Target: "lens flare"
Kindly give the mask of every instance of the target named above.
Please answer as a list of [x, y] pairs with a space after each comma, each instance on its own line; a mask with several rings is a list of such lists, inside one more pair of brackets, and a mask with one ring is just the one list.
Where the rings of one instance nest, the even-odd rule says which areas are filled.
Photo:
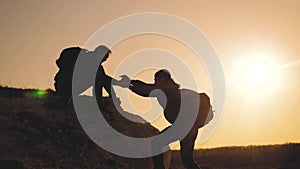
[[33, 98], [43, 98], [47, 92], [44, 90], [37, 90], [33, 92]]

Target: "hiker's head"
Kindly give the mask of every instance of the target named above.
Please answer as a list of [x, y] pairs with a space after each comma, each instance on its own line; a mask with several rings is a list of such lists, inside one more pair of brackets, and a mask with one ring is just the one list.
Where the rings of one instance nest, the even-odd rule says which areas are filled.
[[172, 80], [171, 77], [171, 75], [169, 71], [165, 69], [160, 69], [162, 70], [157, 71], [154, 76], [155, 84], [162, 84], [166, 82], [168, 82]]
[[101, 63], [107, 60], [109, 56], [111, 53], [110, 49], [107, 47], [103, 45], [101, 45], [96, 48], [95, 49], [93, 52], [96, 56], [104, 56], [101, 62]]

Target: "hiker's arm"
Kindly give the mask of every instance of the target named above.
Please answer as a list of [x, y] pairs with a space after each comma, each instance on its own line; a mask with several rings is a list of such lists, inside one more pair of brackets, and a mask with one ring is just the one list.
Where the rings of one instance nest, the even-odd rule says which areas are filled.
[[105, 74], [104, 70], [102, 66], [98, 66], [100, 67], [98, 68], [95, 82], [95, 86], [94, 88], [96, 89], [94, 89], [96, 97], [102, 97], [102, 87], [104, 87], [107, 92], [110, 96], [115, 93], [113, 92], [111, 87], [112, 81], [116, 80], [111, 77]]
[[111, 77], [108, 75], [103, 71], [103, 73], [102, 78], [105, 83], [105, 86], [114, 85], [122, 87], [124, 87], [124, 83], [121, 78], [121, 80], [114, 79], [116, 78]]
[[113, 78], [105, 74], [104, 75], [101, 80], [103, 80], [103, 86], [110, 96], [111, 96], [111, 95], [112, 89], [111, 91], [112, 87], [111, 85], [112, 85]]
[[155, 89], [157, 89], [157, 87], [153, 84], [148, 84], [139, 80], [132, 80], [129, 87], [130, 90], [139, 95], [145, 97], [150, 97], [150, 93]]
[[130, 79], [127, 75], [123, 75], [119, 77], [121, 77], [121, 80], [119, 82], [121, 87], [126, 88], [128, 88], [135, 93], [141, 96], [148, 97], [156, 97], [153, 95], [150, 96], [150, 93], [155, 89], [157, 89], [157, 86], [153, 84], [148, 84], [139, 80], [130, 80]]

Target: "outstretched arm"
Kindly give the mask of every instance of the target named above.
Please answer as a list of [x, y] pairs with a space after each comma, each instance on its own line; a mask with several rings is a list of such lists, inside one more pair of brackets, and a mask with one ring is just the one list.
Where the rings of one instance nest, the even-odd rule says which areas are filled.
[[150, 97], [150, 93], [155, 89], [157, 89], [157, 87], [153, 84], [148, 84], [139, 80], [132, 80], [129, 89], [135, 93], [141, 96], [148, 97]]
[[111, 77], [105, 74], [104, 70], [102, 66], [99, 66], [96, 77], [95, 82], [94, 93], [98, 99], [99, 98], [102, 97], [102, 87], [104, 87], [107, 92], [108, 92], [109, 96], [115, 95], [114, 91], [112, 89], [112, 82], [117, 81]]
[[130, 79], [127, 75], [123, 75], [119, 77], [123, 78], [119, 81], [120, 85], [119, 86], [128, 88], [135, 93], [141, 96], [146, 97], [150, 97], [150, 93], [155, 89], [157, 89], [157, 86], [153, 84], [148, 84], [142, 81], [138, 80], [130, 80]]

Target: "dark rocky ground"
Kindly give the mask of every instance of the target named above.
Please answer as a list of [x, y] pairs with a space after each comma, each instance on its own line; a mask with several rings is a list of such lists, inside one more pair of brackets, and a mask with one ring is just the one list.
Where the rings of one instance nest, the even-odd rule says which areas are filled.
[[[77, 169], [111, 169], [152, 168], [152, 163], [151, 158], [136, 159], [121, 157], [110, 153], [102, 149], [91, 140], [85, 133], [80, 125], [72, 106], [71, 105], [65, 106], [60, 103], [59, 97], [55, 96], [54, 92], [50, 90], [44, 92], [29, 89], [25, 90], [1, 87], [0, 92], [0, 100], [1, 104], [0, 111], [0, 167], [3, 168], [19, 169], [23, 168], [30, 169], [42, 168]], [[137, 123], [131, 122], [118, 113], [116, 109], [111, 104], [110, 99], [105, 100], [107, 109], [103, 114], [104, 116], [113, 127], [124, 134], [137, 137], [148, 137], [157, 134], [159, 131], [148, 123]], [[143, 121], [140, 117], [128, 113], [127, 115], [137, 119]]]

